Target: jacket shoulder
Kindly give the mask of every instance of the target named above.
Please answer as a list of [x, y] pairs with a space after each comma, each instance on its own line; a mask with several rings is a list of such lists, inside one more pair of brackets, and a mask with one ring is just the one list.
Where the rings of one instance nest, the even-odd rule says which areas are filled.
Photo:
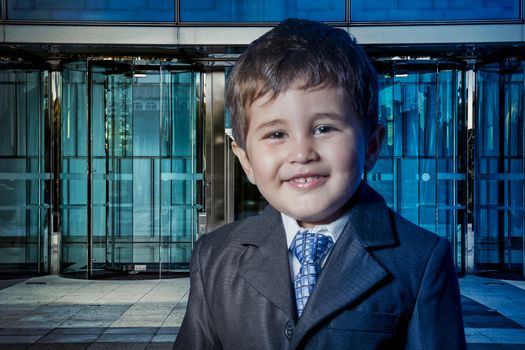
[[400, 240], [408, 240], [416, 244], [424, 243], [431, 244], [432, 242], [436, 243], [440, 240], [447, 240], [443, 237], [439, 236], [439, 235], [413, 223], [406, 218], [398, 214], [391, 209], [389, 209], [390, 218], [394, 228]]
[[246, 243], [251, 241], [253, 237], [258, 237], [263, 229], [267, 224], [264, 217], [264, 213], [260, 214], [227, 224], [201, 236], [195, 245], [199, 249], [195, 249], [202, 258], [217, 261], [223, 256], [228, 255], [234, 255], [243, 252], [245, 247]]

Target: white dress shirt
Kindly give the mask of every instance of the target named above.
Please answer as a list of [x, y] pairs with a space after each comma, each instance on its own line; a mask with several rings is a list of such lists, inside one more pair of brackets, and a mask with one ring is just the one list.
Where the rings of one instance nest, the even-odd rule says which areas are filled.
[[[291, 276], [292, 282], [293, 282], [300, 269], [300, 262], [289, 249], [296, 235], [300, 231], [305, 231], [324, 234], [333, 238], [334, 245], [342, 232], [350, 217], [350, 211], [348, 211], [338, 219], [328, 224], [318, 225], [311, 229], [307, 229], [300, 226], [299, 225], [296, 220], [282, 213], [281, 214], [286, 235], [289, 258]], [[333, 249], [333, 246], [321, 261], [321, 268]]]

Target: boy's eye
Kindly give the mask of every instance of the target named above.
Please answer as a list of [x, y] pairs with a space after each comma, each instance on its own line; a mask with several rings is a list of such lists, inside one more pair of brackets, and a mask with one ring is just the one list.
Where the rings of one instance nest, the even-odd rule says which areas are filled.
[[286, 134], [284, 132], [278, 131], [274, 131], [276, 132], [272, 132], [266, 135], [266, 138], [273, 139], [279, 139], [284, 138]]
[[330, 126], [325, 125], [321, 125], [321, 126], [316, 127], [313, 132], [314, 135], [319, 134], [329, 133], [330, 132], [334, 130], [334, 128]]

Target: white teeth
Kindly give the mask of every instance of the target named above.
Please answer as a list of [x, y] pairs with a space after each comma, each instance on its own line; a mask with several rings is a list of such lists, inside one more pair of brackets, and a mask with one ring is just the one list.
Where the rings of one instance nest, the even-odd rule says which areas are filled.
[[294, 181], [299, 183], [304, 184], [311, 182], [318, 177], [304, 177], [302, 178], [295, 178]]

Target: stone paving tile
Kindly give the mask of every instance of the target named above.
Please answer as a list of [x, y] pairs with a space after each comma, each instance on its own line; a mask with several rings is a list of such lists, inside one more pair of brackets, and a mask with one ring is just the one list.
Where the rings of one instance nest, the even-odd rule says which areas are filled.
[[35, 342], [43, 336], [41, 335], [6, 335], [4, 336], [0, 336], [0, 344], [8, 344], [27, 343], [33, 343]]
[[487, 344], [480, 344], [474, 343], [472, 344], [467, 344], [467, 349], [470, 350], [525, 350], [525, 345], [507, 344], [493, 344], [495, 343]]
[[0, 336], [13, 335], [38, 335], [42, 336], [49, 333], [51, 329], [47, 328], [3, 328], [1, 329], [0, 330]]
[[509, 344], [525, 344], [525, 329], [503, 329], [492, 328], [488, 329], [483, 329], [479, 331], [494, 343]]
[[38, 320], [32, 321], [27, 321], [19, 320], [11, 324], [11, 327], [16, 328], [35, 328], [46, 327], [50, 330], [57, 328], [61, 326], [61, 322], [55, 321], [53, 322], [47, 321], [44, 323]]
[[28, 350], [84, 350], [88, 348], [91, 344], [92, 343], [35, 343], [28, 348]]
[[51, 333], [39, 339], [37, 343], [90, 343], [95, 342], [99, 335], [89, 334], [59, 334]]
[[150, 342], [146, 348], [146, 350], [172, 350], [174, 342], [162, 343], [154, 343], [152, 342], [151, 344]]
[[62, 328], [57, 328], [48, 333], [51, 334], [71, 334], [76, 335], [74, 334], [83, 335], [97, 335], [97, 336], [103, 333], [107, 328], [108, 327], [86, 327], [78, 328], [80, 327], [70, 328], [66, 328], [60, 327]]
[[129, 333], [127, 334], [102, 334], [97, 338], [96, 342], [100, 342], [105, 343], [105, 342], [120, 343], [149, 343], [152, 339], [154, 335], [152, 334], [137, 334]]
[[116, 320], [130, 308], [133, 304], [114, 305], [96, 304], [92, 304], [86, 306], [79, 312], [69, 319], [73, 321], [80, 320], [98, 321], [107, 320]]
[[180, 327], [160, 327], [157, 332], [157, 334], [172, 333], [178, 334], [179, 332]]
[[180, 327], [182, 323], [184, 316], [186, 308], [187, 303], [180, 303], [173, 308], [168, 316], [162, 325], [164, 327]]
[[104, 335], [111, 334], [144, 334], [148, 335], [157, 333], [159, 329], [158, 327], [111, 327], [106, 329], [103, 333]]
[[86, 349], [91, 350], [144, 350], [148, 346], [148, 342], [140, 343], [117, 343], [113, 342], [105, 343], [101, 342], [97, 342], [92, 344]]
[[168, 334], [158, 334], [153, 337], [151, 341], [153, 343], [174, 343], [177, 336], [177, 334], [172, 334], [166, 333]]
[[24, 350], [28, 349], [31, 345], [25, 344], [1, 344], [2, 346], [2, 350]]
[[469, 332], [466, 328], [466, 338], [467, 344], [474, 343], [493, 343], [493, 342], [477, 330], [476, 333]]
[[74, 319], [70, 319], [60, 324], [59, 327], [68, 328], [80, 328], [78, 329], [86, 328], [90, 328], [97, 327], [106, 328], [111, 326], [114, 321], [112, 320], [114, 319], [104, 320], [84, 320]]

